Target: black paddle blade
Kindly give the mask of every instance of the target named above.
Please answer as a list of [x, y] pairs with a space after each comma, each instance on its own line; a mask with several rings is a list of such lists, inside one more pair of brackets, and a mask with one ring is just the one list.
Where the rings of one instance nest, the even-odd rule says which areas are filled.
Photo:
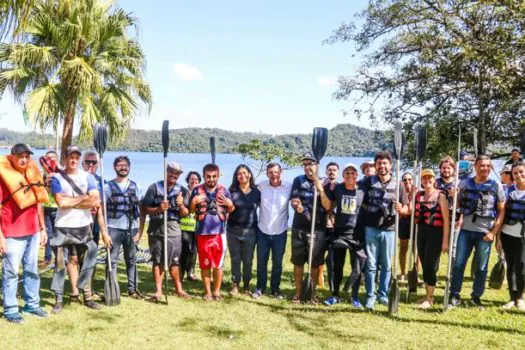
[[505, 277], [506, 269], [506, 264], [504, 259], [500, 258], [491, 271], [489, 281], [489, 287], [493, 289], [500, 289], [502, 288]]
[[520, 147], [522, 155], [525, 154], [525, 127], [521, 135], [520, 142]]
[[312, 276], [308, 274], [303, 278], [302, 285], [302, 294], [301, 299], [303, 302], [307, 302], [311, 300], [312, 299], [313, 291], [313, 281], [311, 277]]
[[312, 144], [312, 150], [313, 154], [317, 161], [319, 163], [326, 153], [328, 141], [328, 129], [316, 127], [313, 131]]
[[416, 130], [417, 136], [416, 157], [417, 160], [420, 161], [423, 159], [426, 151], [427, 141], [427, 132], [425, 128], [421, 125], [419, 125]]
[[116, 306], [120, 304], [120, 288], [114, 277], [112, 273], [108, 271], [106, 279], [104, 286], [104, 297], [106, 306]]
[[417, 267], [415, 266], [408, 272], [407, 277], [408, 293], [415, 293], [417, 292], [418, 278], [418, 274]]
[[169, 122], [168, 120], [164, 120], [162, 126], [162, 144], [164, 157], [166, 158], [168, 153], [169, 147]]
[[399, 311], [400, 290], [397, 278], [396, 278], [392, 280], [392, 284], [390, 289], [388, 303], [388, 311], [390, 315], [397, 315]]
[[402, 131], [403, 126], [401, 122], [397, 121], [394, 125], [394, 155], [398, 161], [401, 157], [403, 141], [403, 129]]
[[102, 156], [106, 150], [107, 149], [108, 137], [108, 133], [107, 126], [102, 124], [96, 123], [98, 124], [95, 124], [93, 132], [94, 136], [93, 144], [96, 151]]
[[214, 136], [211, 136], [209, 141], [210, 145], [210, 151], [212, 160], [212, 164], [215, 164], [216, 158], [216, 141]]

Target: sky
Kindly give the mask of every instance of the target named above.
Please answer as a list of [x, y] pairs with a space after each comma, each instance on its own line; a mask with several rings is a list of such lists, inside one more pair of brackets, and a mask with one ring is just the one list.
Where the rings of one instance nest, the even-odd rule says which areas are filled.
[[[349, 21], [368, 4], [366, 0], [334, 0], [328, 1], [306, 0], [253, 0], [249, 1], [229, 0], [217, 1], [205, 0], [120, 0], [118, 5], [140, 19], [139, 40], [147, 59], [146, 77], [151, 86], [153, 94], [153, 108], [149, 116], [144, 112], [135, 119], [132, 128], [160, 130], [163, 119], [170, 119], [170, 128], [197, 127], [214, 127], [237, 131], [246, 131], [276, 134], [311, 132], [314, 127], [332, 127], [341, 123], [351, 123], [367, 127], [371, 124], [365, 119], [358, 120], [350, 113], [345, 116], [342, 111], [350, 108], [351, 104], [332, 100], [337, 76], [351, 74], [359, 64], [352, 59], [353, 47], [349, 44], [322, 45], [322, 41], [344, 21]], [[12, 130], [29, 131], [33, 126], [25, 125], [19, 105], [6, 93], [0, 102], [0, 125]]]

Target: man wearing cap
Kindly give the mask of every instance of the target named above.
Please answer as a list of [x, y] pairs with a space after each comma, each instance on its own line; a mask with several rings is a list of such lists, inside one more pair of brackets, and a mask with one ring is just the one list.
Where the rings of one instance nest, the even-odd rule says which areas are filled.
[[517, 163], [521, 160], [523, 160], [521, 156], [521, 152], [518, 148], [514, 148], [511, 152], [511, 158], [504, 164], [507, 165], [511, 165], [511, 166]]
[[136, 256], [137, 244], [140, 240], [142, 232], [138, 232], [139, 224], [138, 220], [140, 216], [140, 199], [142, 196], [141, 187], [134, 181], [130, 180], [128, 176], [130, 171], [130, 159], [126, 156], [117, 156], [114, 161], [113, 164], [116, 175], [115, 179], [109, 181], [104, 187], [106, 202], [108, 232], [110, 236], [112, 272], [115, 276], [116, 281], [118, 259], [121, 245], [123, 248], [128, 280], [128, 295], [135, 299], [143, 298], [138, 290], [137, 281]]
[[[303, 155], [302, 161], [305, 174], [295, 178], [292, 185], [292, 198], [291, 205], [295, 212], [292, 224], [292, 254], [291, 261], [294, 266], [295, 295], [292, 299], [292, 303], [299, 303], [302, 295], [302, 282], [304, 270], [304, 265], [308, 262], [313, 212], [314, 186], [317, 186], [319, 193], [323, 192], [323, 183], [317, 176], [317, 169], [318, 165], [316, 160], [311, 153], [308, 152]], [[313, 254], [311, 270], [313, 285], [312, 295], [315, 295], [315, 289], [319, 276], [319, 268], [324, 262], [325, 229], [326, 227], [326, 212], [321, 204], [321, 200], [317, 199], [319, 204], [316, 209], [316, 215], [315, 230], [313, 244]], [[312, 301], [316, 301], [314, 297]]]
[[[229, 214], [235, 210], [231, 194], [223, 185], [218, 184], [218, 180], [220, 171], [218, 166], [214, 164], [208, 164], [203, 167], [203, 173], [204, 183], [195, 187], [191, 195], [191, 212], [195, 212], [197, 221], [196, 237], [199, 263], [201, 270], [201, 275], [205, 291], [203, 298], [206, 301], [221, 301], [220, 289], [223, 277], [223, 267], [226, 249], [225, 225]], [[213, 275], [213, 292], [210, 286]]]
[[[67, 148], [66, 155], [65, 173], [56, 173], [53, 177], [50, 185], [52, 193], [58, 206], [55, 227], [56, 231], [50, 242], [55, 251], [56, 262], [51, 289], [55, 292], [56, 300], [52, 313], [60, 313], [63, 308], [63, 299], [65, 275], [65, 265], [69, 257], [76, 256], [81, 267], [77, 284], [77, 288], [82, 291], [85, 306], [92, 309], [100, 309], [101, 306], [92, 300], [91, 279], [96, 261], [97, 247], [92, 238], [92, 229], [93, 219], [91, 213], [91, 209], [100, 205], [100, 197], [98, 185], [94, 177], [90, 174], [79, 168], [81, 155], [81, 150], [77, 146], [71, 145]], [[103, 240], [108, 245], [109, 237], [102, 227]]]
[[375, 164], [373, 160], [365, 160], [360, 166], [361, 171], [364, 177], [366, 177], [371, 176], [376, 174]]
[[513, 185], [512, 174], [512, 165], [510, 164], [506, 164], [501, 170], [499, 174], [500, 174], [500, 179], [504, 189], [505, 190], [509, 187]]
[[[184, 299], [189, 299], [190, 297], [183, 289], [180, 277], [180, 258], [182, 242], [182, 233], [179, 224], [181, 218], [188, 216], [189, 193], [187, 189], [179, 184], [178, 180], [183, 171], [181, 165], [176, 162], [169, 162], [167, 166], [167, 201], [164, 200], [165, 189], [163, 180], [157, 182], [151, 185], [146, 192], [142, 201], [143, 207], [146, 213], [150, 218], [148, 229], [148, 241], [153, 263], [152, 269], [155, 286], [155, 293], [149, 301], [154, 302], [159, 302], [163, 297], [162, 285], [164, 274], [164, 236], [166, 233], [168, 242], [167, 247], [168, 270], [174, 284], [176, 295]], [[164, 215], [167, 215], [167, 232], [164, 232]], [[138, 237], [134, 237], [135, 241], [138, 242], [142, 233], [140, 232]]]
[[[10, 323], [19, 324], [24, 322], [19, 310], [17, 295], [19, 266], [23, 261], [23, 296], [25, 304], [21, 312], [42, 318], [46, 318], [47, 314], [40, 306], [40, 279], [38, 271], [38, 260], [39, 246], [45, 246], [47, 239], [43, 209], [41, 203], [47, 202], [48, 195], [45, 189], [42, 177], [36, 165], [30, 158], [33, 153], [26, 144], [18, 144], [12, 147], [10, 155], [0, 157], [0, 196], [1, 200], [0, 211], [0, 252], [3, 256], [2, 285], [4, 316]], [[40, 183], [40, 186], [31, 186], [35, 183]]]
[[334, 224], [334, 233], [330, 248], [330, 252], [333, 265], [332, 280], [330, 281], [332, 285], [332, 297], [328, 298], [324, 303], [329, 306], [339, 303], [339, 291], [343, 276], [343, 272], [346, 255], [346, 251], [349, 250], [352, 269], [349, 283], [352, 288], [352, 303], [354, 307], [361, 308], [362, 306], [358, 298], [358, 294], [361, 276], [366, 260], [366, 254], [364, 250], [364, 241], [363, 232], [358, 227], [359, 224], [358, 219], [364, 194], [357, 186], [358, 169], [353, 163], [347, 163], [343, 170], [343, 176], [344, 182], [333, 186], [327, 185], [319, 191], [322, 204], [326, 211], [334, 210], [335, 219]]
[[378, 175], [366, 177], [361, 184], [360, 188], [365, 192], [361, 211], [360, 224], [364, 225], [367, 259], [365, 275], [365, 282], [367, 297], [365, 308], [373, 310], [376, 300], [376, 272], [380, 264], [381, 268], [379, 275], [379, 287], [377, 293], [379, 303], [388, 305], [388, 293], [391, 275], [391, 269], [395, 240], [395, 213], [408, 215], [408, 199], [404, 186], [400, 186], [399, 198], [396, 198], [396, 183], [391, 173], [392, 169], [392, 155], [388, 152], [378, 152], [375, 156], [375, 167]]

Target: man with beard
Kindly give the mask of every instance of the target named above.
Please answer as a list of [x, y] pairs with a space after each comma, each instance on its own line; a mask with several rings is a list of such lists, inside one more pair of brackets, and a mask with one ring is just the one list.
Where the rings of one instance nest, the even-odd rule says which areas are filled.
[[[330, 290], [332, 290], [332, 272], [333, 262], [331, 257], [331, 253], [329, 247], [332, 236], [334, 231], [334, 227], [335, 217], [331, 209], [326, 216], [326, 227], [325, 246], [324, 250], [327, 251], [326, 260], [328, 278], [330, 285]], [[335, 162], [330, 162], [326, 165], [326, 169], [325, 171], [326, 177], [323, 182], [323, 186], [327, 186], [332, 189], [334, 188], [337, 183], [337, 178], [339, 170], [339, 165]], [[318, 284], [320, 288], [324, 288], [324, 265], [319, 266], [319, 279]]]
[[[92, 301], [91, 280], [97, 254], [97, 247], [92, 238], [92, 227], [93, 221], [91, 213], [91, 209], [100, 205], [99, 189], [95, 178], [90, 174], [78, 168], [80, 161], [81, 153], [78, 147], [72, 145], [67, 148], [65, 175], [56, 172], [51, 181], [51, 191], [58, 205], [55, 227], [56, 231], [51, 240], [51, 244], [54, 248], [57, 259], [51, 289], [55, 292], [56, 302], [52, 310], [54, 314], [62, 311], [65, 274], [65, 265], [67, 257], [76, 256], [81, 267], [76, 287], [82, 291], [84, 296], [84, 305], [92, 309], [100, 309], [100, 305]], [[103, 238], [106, 243], [109, 237], [102, 227]]]
[[111, 258], [112, 272], [115, 276], [116, 281], [118, 259], [121, 245], [123, 246], [124, 256], [127, 271], [128, 285], [128, 295], [135, 299], [143, 298], [138, 290], [137, 281], [136, 256], [137, 244], [140, 240], [142, 234], [138, 232], [139, 225], [138, 220], [139, 216], [140, 200], [142, 193], [139, 185], [128, 177], [130, 170], [130, 159], [126, 156], [119, 156], [114, 159], [113, 165], [116, 173], [116, 178], [110, 181], [104, 186], [106, 201], [107, 218], [108, 218], [107, 226], [110, 237]]
[[460, 213], [458, 224], [461, 228], [457, 240], [456, 260], [453, 267], [450, 291], [450, 303], [452, 307], [460, 306], [461, 302], [460, 294], [463, 281], [465, 267], [474, 247], [475, 251], [477, 264], [471, 296], [471, 305], [482, 309], [483, 305], [480, 299], [484, 291], [487, 274], [487, 269], [492, 243], [502, 226], [505, 213], [505, 195], [502, 185], [489, 178], [492, 168], [490, 157], [481, 155], [476, 158], [474, 165], [476, 173], [475, 177], [461, 181], [458, 187], [458, 202]]
[[400, 214], [409, 215], [408, 198], [403, 186], [400, 186], [399, 198], [395, 197], [397, 185], [391, 173], [392, 167], [392, 155], [388, 152], [378, 152], [375, 157], [375, 166], [377, 174], [365, 178], [362, 183], [362, 188], [364, 195], [361, 220], [364, 227], [366, 251], [368, 258], [366, 265], [365, 282], [367, 297], [365, 308], [373, 310], [376, 300], [375, 281], [378, 265], [381, 266], [379, 278], [378, 300], [380, 304], [388, 305], [388, 293], [391, 275], [391, 269], [395, 240], [395, 218], [396, 210]]
[[[295, 211], [292, 226], [292, 254], [291, 261], [294, 266], [295, 295], [292, 299], [292, 303], [299, 303], [302, 292], [302, 282], [304, 270], [304, 265], [308, 263], [313, 212], [314, 188], [317, 183], [318, 189], [322, 189], [322, 182], [316, 177], [318, 164], [316, 159], [308, 152], [303, 155], [302, 162], [303, 162], [304, 174], [295, 178], [292, 185], [292, 199], [291, 203], [292, 207]], [[321, 200], [317, 199], [319, 204], [316, 209], [315, 235], [313, 242], [313, 254], [311, 270], [311, 278], [314, 283], [312, 295], [315, 295], [315, 289], [319, 276], [319, 268], [323, 263], [324, 255], [326, 220], [326, 212], [321, 204]], [[316, 302], [315, 296], [312, 300]]]
[[[217, 182], [220, 172], [218, 166], [214, 164], [208, 164], [203, 167], [204, 184], [198, 185], [193, 191], [191, 197], [191, 212], [196, 212], [197, 225], [196, 234], [199, 265], [201, 269], [201, 275], [205, 291], [203, 298], [206, 301], [223, 301], [220, 292], [223, 276], [223, 267], [226, 250], [225, 226], [229, 213], [233, 212], [235, 208], [232, 201], [232, 197], [227, 188]], [[211, 289], [211, 282], [213, 274], [213, 293]]]
[[511, 158], [504, 164], [507, 165], [511, 165], [511, 166], [518, 163], [519, 161], [523, 160], [521, 156], [521, 152], [518, 148], [514, 148], [511, 152]]
[[455, 173], [456, 163], [451, 157], [447, 156], [442, 158], [439, 165], [440, 177], [436, 179], [435, 183], [435, 187], [440, 190], [446, 192], [449, 203], [451, 203], [455, 186]]
[[[148, 242], [152, 257], [152, 269], [156, 292], [148, 301], [156, 303], [162, 299], [162, 284], [164, 276], [164, 215], [167, 215], [167, 243], [168, 271], [171, 277], [175, 287], [177, 296], [187, 300], [191, 297], [183, 290], [180, 274], [180, 258], [182, 242], [182, 235], [180, 227], [180, 219], [187, 216], [189, 212], [188, 208], [189, 194], [188, 190], [184, 187], [178, 184], [178, 179], [183, 172], [180, 164], [176, 162], [170, 162], [167, 166], [167, 201], [164, 200], [164, 181], [159, 181], [151, 185], [148, 189], [142, 201], [143, 207], [146, 213], [150, 216], [150, 220], [148, 228]], [[140, 239], [141, 232], [135, 238], [137, 243]], [[140, 228], [144, 227], [141, 223]]]

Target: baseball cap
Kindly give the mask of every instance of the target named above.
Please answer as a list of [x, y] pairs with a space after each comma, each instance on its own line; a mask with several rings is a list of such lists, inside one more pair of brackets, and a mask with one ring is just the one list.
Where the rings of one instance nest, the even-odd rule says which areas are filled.
[[66, 154], [68, 156], [73, 153], [78, 153], [80, 155], [82, 154], [80, 150], [77, 146], [73, 145], [71, 145], [67, 147]]
[[433, 170], [431, 169], [425, 169], [423, 170], [422, 170], [421, 174], [421, 178], [425, 177], [426, 176], [431, 176], [435, 178], [435, 174]]
[[178, 163], [174, 161], [167, 163], [167, 169], [173, 170], [174, 171], [178, 173], [183, 173], [183, 171], [182, 166]]
[[361, 171], [364, 172], [364, 168], [367, 166], [375, 166], [375, 162], [374, 164], [373, 160], [367, 160], [363, 162], [360, 166]]
[[314, 162], [317, 163], [317, 161], [315, 157], [309, 152], [307, 152], [303, 154], [302, 161], [309, 160]]
[[345, 165], [343, 169], [343, 173], [347, 168], [353, 168], [354, 171], [358, 172], [358, 170], [357, 166], [352, 163], [349, 163], [345, 164]]
[[30, 148], [27, 144], [19, 143], [17, 144], [15, 144], [11, 149], [11, 154], [13, 155], [17, 154], [26, 153], [33, 154], [32, 150]]
[[512, 171], [512, 165], [508, 164], [507, 165], [503, 165], [505, 166], [500, 170], [499, 174], [505, 173], [507, 172], [511, 173]]

